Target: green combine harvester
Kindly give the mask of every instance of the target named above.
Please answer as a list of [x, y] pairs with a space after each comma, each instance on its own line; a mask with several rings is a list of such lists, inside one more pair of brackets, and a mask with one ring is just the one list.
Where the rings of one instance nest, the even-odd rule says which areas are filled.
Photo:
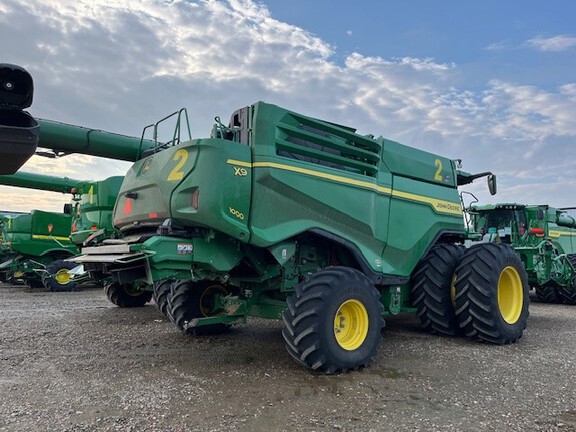
[[451, 335], [463, 332], [470, 337], [499, 344], [514, 342], [522, 336], [528, 315], [528, 283], [522, 262], [508, 245], [482, 244], [466, 250], [462, 246], [467, 237], [457, 186], [488, 174], [494, 192], [496, 179], [488, 173], [473, 175], [458, 170], [454, 161], [381, 138], [357, 135], [351, 128], [307, 117], [263, 102], [236, 111], [226, 127], [218, 119], [209, 138], [191, 140], [165, 148], [136, 162], [126, 175], [115, 207], [114, 224], [124, 238], [85, 249], [77, 260], [96, 276], [113, 278], [104, 286], [110, 300], [121, 307], [141, 306], [152, 297], [180, 331], [196, 334], [219, 332], [252, 316], [284, 320], [286, 349], [299, 364], [330, 373], [363, 367], [375, 353], [386, 315], [417, 311], [424, 328], [430, 332]]
[[[44, 286], [42, 279], [43, 270], [50, 271], [50, 265], [55, 262], [59, 262], [78, 254], [79, 250], [70, 240], [71, 215], [34, 210], [27, 214], [19, 215], [8, 219], [3, 225], [2, 230], [3, 246], [4, 250], [2, 256], [3, 260], [0, 264], [0, 280], [10, 283], [22, 281], [32, 288], [36, 288]], [[70, 268], [77, 267], [72, 263], [67, 263]]]
[[458, 187], [487, 176], [492, 194], [497, 186], [491, 173], [469, 174], [458, 169], [455, 161], [382, 138], [357, 134], [353, 128], [308, 117], [262, 101], [235, 111], [226, 126], [217, 118], [209, 137], [182, 141], [176, 138], [142, 154], [125, 176], [115, 207], [113, 223], [121, 238], [104, 240], [95, 246], [85, 247], [75, 262], [82, 263], [95, 279], [109, 279], [104, 288], [111, 302], [122, 307], [143, 306], [151, 297], [180, 331], [196, 335], [220, 332], [253, 316], [284, 320], [283, 336], [289, 353], [299, 365], [329, 373], [354, 370], [367, 365], [377, 350], [385, 317], [407, 311], [417, 313], [426, 331], [448, 335], [463, 333], [472, 338], [498, 344], [515, 343], [523, 334], [528, 317], [529, 287], [523, 262], [509, 245], [484, 243], [466, 249], [462, 246], [469, 236], [464, 221]]
[[[62, 177], [44, 175], [22, 172], [18, 172], [12, 175], [0, 175], [0, 184], [25, 188], [71, 194], [72, 198], [71, 203], [64, 206], [64, 214], [69, 215], [66, 222], [69, 240], [64, 241], [55, 237], [48, 238], [36, 235], [27, 236], [21, 231], [13, 251], [20, 251], [20, 258], [7, 263], [5, 273], [12, 275], [17, 275], [17, 279], [24, 278], [29, 285], [39, 286], [38, 279], [51, 291], [74, 291], [79, 283], [90, 282], [89, 275], [83, 271], [83, 267], [66, 260], [70, 256], [69, 249], [76, 255], [84, 244], [90, 237], [90, 241], [113, 235], [112, 212], [123, 177], [117, 175], [101, 181], [83, 181]], [[57, 245], [67, 244], [66, 254], [57, 249]], [[25, 267], [26, 271], [21, 271], [25, 261], [30, 261]], [[70, 241], [76, 247], [68, 248]], [[33, 214], [52, 214], [43, 212]], [[33, 226], [42, 226], [38, 223]], [[22, 231], [23, 226], [18, 224]]]
[[535, 288], [537, 298], [543, 302], [576, 305], [576, 220], [568, 214], [568, 208], [562, 209], [553, 208], [548, 205], [526, 205], [515, 203], [502, 203], [493, 205], [471, 205], [468, 210], [473, 230], [483, 235], [482, 241], [506, 244], [512, 246], [521, 259], [527, 271], [529, 284]]

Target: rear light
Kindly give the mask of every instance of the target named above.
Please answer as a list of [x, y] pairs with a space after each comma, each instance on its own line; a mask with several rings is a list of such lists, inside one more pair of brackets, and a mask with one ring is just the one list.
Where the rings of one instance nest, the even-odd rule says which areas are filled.
[[538, 237], [543, 237], [545, 234], [545, 230], [542, 228], [530, 228], [529, 233], [529, 234], [534, 235]]
[[96, 231], [98, 229], [97, 225], [93, 224], [91, 227], [92, 232], [93, 231]]

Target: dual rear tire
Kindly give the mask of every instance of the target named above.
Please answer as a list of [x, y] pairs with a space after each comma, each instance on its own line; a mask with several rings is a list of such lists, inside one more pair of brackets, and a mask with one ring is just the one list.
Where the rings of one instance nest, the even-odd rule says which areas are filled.
[[527, 324], [529, 300], [529, 287], [526, 273], [522, 261], [511, 247], [502, 244], [482, 243], [465, 250], [457, 245], [437, 245], [425, 256], [414, 271], [411, 281], [412, 294], [423, 329], [430, 332], [445, 335], [454, 335], [462, 333], [471, 338], [498, 344], [508, 344], [520, 339]]

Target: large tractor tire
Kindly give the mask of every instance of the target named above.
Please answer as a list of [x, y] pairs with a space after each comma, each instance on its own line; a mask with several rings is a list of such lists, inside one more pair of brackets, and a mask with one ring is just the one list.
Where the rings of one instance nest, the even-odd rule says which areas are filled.
[[560, 296], [558, 287], [554, 284], [546, 284], [544, 285], [539, 285], [535, 287], [536, 298], [539, 302], [546, 303], [562, 303], [562, 297]]
[[283, 314], [284, 328], [282, 332], [289, 353], [297, 363], [303, 366], [330, 374], [352, 370], [366, 366], [375, 353], [381, 338], [381, 331], [384, 325], [382, 315], [383, 309], [378, 291], [362, 272], [346, 267], [329, 267], [312, 275], [308, 279], [296, 286], [294, 294], [287, 299], [287, 308]]
[[42, 280], [43, 285], [49, 290], [53, 292], [66, 291], [74, 291], [76, 288], [76, 284], [74, 281], [74, 276], [70, 271], [79, 265], [69, 261], [62, 260], [58, 260], [49, 264], [46, 268], [46, 273], [43, 275]]
[[[576, 305], [576, 271], [572, 277], [572, 282], [571, 286], [560, 286], [558, 289], [558, 293], [563, 302], [569, 305]], [[574, 268], [576, 269], [576, 255], [570, 254], [572, 255], [568, 255], [568, 258]]]
[[170, 293], [171, 289], [171, 285], [173, 282], [173, 280], [164, 280], [154, 283], [153, 288], [153, 293], [152, 297], [154, 301], [156, 307], [163, 315], [167, 316], [168, 297]]
[[226, 287], [216, 282], [210, 281], [193, 282], [186, 280], [172, 281], [170, 293], [167, 297], [167, 302], [166, 311], [169, 318], [181, 332], [197, 336], [202, 335], [212, 335], [222, 333], [229, 329], [229, 325], [225, 324], [214, 324], [197, 327], [187, 327], [187, 325], [192, 319], [213, 316], [218, 313], [213, 311], [214, 301], [214, 296], [218, 294], [226, 296], [229, 292]]
[[466, 335], [472, 338], [498, 344], [508, 344], [517, 341], [522, 335], [527, 323], [529, 300], [529, 288], [526, 271], [520, 258], [510, 246], [501, 244], [481, 243], [473, 246], [465, 252], [455, 272], [455, 297], [456, 313], [460, 326]]
[[411, 296], [423, 329], [431, 333], [450, 336], [458, 334], [460, 330], [456, 316], [453, 299], [452, 284], [454, 272], [464, 252], [464, 246], [453, 244], [440, 244], [433, 247], [418, 264], [411, 277]]
[[44, 284], [43, 284], [41, 279], [37, 279], [36, 277], [32, 277], [30, 278], [26, 278], [24, 282], [27, 287], [31, 289], [35, 289], [44, 288]]
[[125, 284], [121, 285], [116, 282], [109, 282], [104, 286], [104, 290], [109, 300], [117, 306], [124, 308], [141, 307], [151, 300], [152, 296], [152, 292], [139, 290], [134, 289], [131, 284]]

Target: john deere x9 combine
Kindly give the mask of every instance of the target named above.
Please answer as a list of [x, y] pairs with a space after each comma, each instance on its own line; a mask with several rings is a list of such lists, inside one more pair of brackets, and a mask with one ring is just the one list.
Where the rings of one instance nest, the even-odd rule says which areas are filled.
[[111, 301], [120, 306], [141, 306], [148, 300], [151, 290], [158, 305], [181, 331], [193, 334], [219, 332], [251, 315], [284, 320], [286, 349], [299, 364], [331, 373], [365, 366], [376, 350], [385, 315], [415, 310], [427, 331], [453, 335], [462, 331], [471, 337], [500, 344], [516, 341], [523, 333], [528, 313], [528, 286], [522, 262], [508, 245], [481, 244], [466, 250], [462, 245], [466, 237], [457, 187], [490, 173], [473, 175], [457, 170], [454, 161], [385, 139], [359, 135], [351, 128], [307, 117], [261, 101], [233, 113], [228, 127], [217, 120], [210, 137], [162, 147], [134, 164], [125, 177], [115, 209], [114, 224], [124, 238], [89, 248], [77, 259], [95, 274], [113, 277], [105, 288]]
[[305, 116], [261, 101], [235, 111], [226, 126], [217, 118], [209, 137], [181, 141], [175, 139], [142, 153], [125, 177], [115, 206], [113, 224], [123, 238], [105, 240], [98, 246], [83, 248], [83, 254], [73, 260], [84, 264], [95, 278], [111, 278], [105, 289], [111, 302], [126, 307], [143, 305], [152, 297], [180, 331], [193, 334], [220, 332], [250, 316], [284, 320], [283, 334], [289, 354], [302, 366], [331, 373], [356, 369], [367, 364], [377, 349], [386, 315], [417, 311], [425, 330], [450, 335], [462, 332], [473, 338], [504, 345], [522, 337], [528, 314], [528, 285], [523, 263], [508, 245], [483, 243], [465, 250], [463, 244], [467, 236], [457, 187], [487, 175], [494, 193], [496, 181], [490, 173], [470, 174], [459, 170], [453, 160], [405, 146], [390, 140], [357, 134], [353, 128]]

